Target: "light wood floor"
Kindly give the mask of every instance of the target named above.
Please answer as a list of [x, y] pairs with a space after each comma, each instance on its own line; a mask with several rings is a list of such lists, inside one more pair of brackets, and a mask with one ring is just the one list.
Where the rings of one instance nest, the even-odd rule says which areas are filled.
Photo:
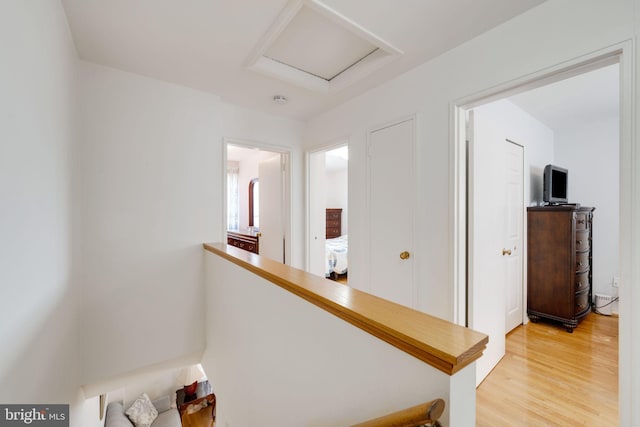
[[618, 317], [589, 314], [578, 326], [573, 333], [567, 333], [561, 325], [542, 321], [518, 327], [507, 336], [506, 355], [477, 389], [477, 426], [489, 427], [510, 426], [618, 426]]

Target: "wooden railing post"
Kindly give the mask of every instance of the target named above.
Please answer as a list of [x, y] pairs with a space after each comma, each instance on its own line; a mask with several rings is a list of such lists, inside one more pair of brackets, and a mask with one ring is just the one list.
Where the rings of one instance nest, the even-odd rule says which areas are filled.
[[437, 399], [399, 411], [374, 419], [357, 424], [351, 427], [406, 427], [435, 426], [439, 425], [438, 420], [444, 411], [445, 403], [443, 399]]

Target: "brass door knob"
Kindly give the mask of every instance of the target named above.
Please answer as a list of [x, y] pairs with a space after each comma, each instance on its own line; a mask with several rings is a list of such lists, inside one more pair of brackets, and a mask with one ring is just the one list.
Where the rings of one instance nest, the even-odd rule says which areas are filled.
[[502, 253], [503, 257], [505, 255], [511, 255], [511, 253], [512, 253], [510, 249], [504, 249], [503, 247]]
[[403, 260], [409, 259], [410, 257], [410, 253], [406, 251], [404, 251], [400, 253], [400, 258]]

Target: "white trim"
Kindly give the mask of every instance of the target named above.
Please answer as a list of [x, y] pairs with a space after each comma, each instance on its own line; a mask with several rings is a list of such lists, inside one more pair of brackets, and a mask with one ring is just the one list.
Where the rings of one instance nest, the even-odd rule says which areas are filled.
[[451, 266], [454, 280], [454, 311], [457, 315], [455, 321], [459, 324], [461, 301], [467, 298], [465, 278], [466, 246], [460, 232], [466, 232], [466, 213], [460, 202], [466, 191], [466, 177], [461, 166], [465, 160], [464, 144], [466, 131], [460, 122], [468, 109], [530, 89], [538, 87], [617, 62], [620, 64], [620, 193], [620, 245], [621, 284], [619, 290], [620, 300], [619, 349], [619, 403], [620, 425], [634, 425], [639, 415], [633, 405], [640, 387], [633, 368], [633, 362], [639, 355], [640, 348], [633, 347], [633, 326], [640, 326], [633, 309], [640, 300], [640, 294], [633, 292], [633, 284], [640, 282], [640, 251], [633, 251], [633, 243], [640, 241], [639, 227], [633, 227], [634, 221], [640, 214], [640, 201], [633, 198], [640, 185], [640, 176], [634, 166], [640, 165], [640, 152], [635, 145], [636, 135], [635, 120], [635, 65], [634, 44], [631, 39], [582, 56], [568, 60], [508, 82], [453, 101], [450, 105], [451, 128], [450, 141], [451, 182], [453, 187], [451, 192], [450, 209], [453, 219], [450, 234], [454, 243]]
[[[449, 258], [449, 264], [452, 272], [453, 284], [453, 322], [463, 326], [468, 326], [466, 279], [467, 270], [466, 265], [467, 225], [466, 221], [467, 211], [467, 170], [466, 147], [467, 125], [466, 110], [453, 104], [450, 109], [450, 156], [451, 172], [449, 194], [451, 195], [450, 206], [451, 215], [453, 219], [450, 231], [453, 243], [452, 254]], [[465, 250], [461, 255], [460, 250]]]
[[640, 165], [640, 151], [637, 145], [636, 111], [637, 100], [635, 76], [637, 72], [636, 66], [635, 47], [631, 40], [622, 44], [622, 52], [620, 56], [620, 190], [620, 262], [621, 282], [618, 290], [620, 299], [619, 304], [619, 419], [620, 425], [637, 425], [640, 421], [640, 415], [636, 404], [640, 393], [638, 381], [638, 373], [634, 372], [635, 362], [640, 356], [640, 349], [633, 345], [634, 329], [636, 334], [640, 333], [640, 327], [635, 309], [640, 303], [640, 294], [634, 289], [640, 282], [640, 253], [637, 249], [640, 235], [636, 220], [640, 215], [640, 201], [637, 197], [640, 187], [640, 175], [637, 170]]

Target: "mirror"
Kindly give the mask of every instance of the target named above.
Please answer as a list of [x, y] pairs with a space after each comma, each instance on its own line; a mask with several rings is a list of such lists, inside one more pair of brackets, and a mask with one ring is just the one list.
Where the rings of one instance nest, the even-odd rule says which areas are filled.
[[248, 192], [249, 196], [248, 206], [249, 214], [249, 223], [250, 231], [255, 231], [259, 230], [259, 178], [253, 178], [249, 184], [249, 188]]

